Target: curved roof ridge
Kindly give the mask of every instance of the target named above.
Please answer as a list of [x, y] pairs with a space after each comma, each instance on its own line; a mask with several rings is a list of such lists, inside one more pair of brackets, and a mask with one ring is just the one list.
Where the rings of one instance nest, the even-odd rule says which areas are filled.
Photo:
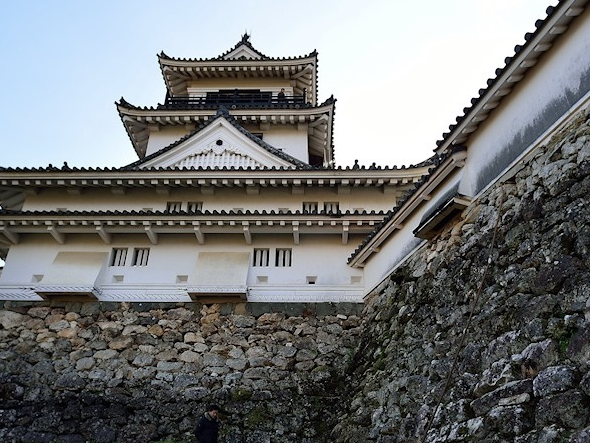
[[264, 54], [255, 48], [250, 41], [250, 36], [246, 32], [240, 40], [230, 49], [215, 57], [205, 58], [186, 58], [174, 57], [167, 55], [163, 50], [158, 55], [159, 59], [178, 62], [205, 62], [210, 61], [233, 60], [258, 60], [253, 58], [248, 58], [224, 59], [224, 57], [234, 51], [239, 47], [243, 45], [247, 47], [261, 57], [261, 60], [273, 61], [290, 60], [299, 60], [317, 56], [317, 50], [314, 50], [308, 54], [290, 57], [271, 57]]

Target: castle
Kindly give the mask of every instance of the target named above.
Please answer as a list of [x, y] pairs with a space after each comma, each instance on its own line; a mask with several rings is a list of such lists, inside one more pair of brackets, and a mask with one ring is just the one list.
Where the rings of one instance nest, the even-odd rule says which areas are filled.
[[431, 161], [409, 168], [336, 167], [333, 142], [335, 99], [317, 100], [317, 52], [300, 57], [270, 58], [253, 47], [247, 34], [232, 49], [212, 59], [176, 59], [160, 53], [159, 60], [167, 91], [164, 104], [149, 108], [133, 106], [122, 98], [116, 106], [139, 160], [117, 169], [54, 167], [1, 170], [0, 249], [6, 262], [0, 281], [0, 298], [11, 300], [191, 301], [212, 302], [361, 302], [367, 288], [362, 269], [347, 266], [347, 257], [409, 190], [428, 172]]

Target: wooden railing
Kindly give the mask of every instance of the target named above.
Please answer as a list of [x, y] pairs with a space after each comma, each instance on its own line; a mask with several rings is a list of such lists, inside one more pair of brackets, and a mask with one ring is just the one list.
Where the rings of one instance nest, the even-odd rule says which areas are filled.
[[171, 96], [166, 97], [165, 105], [169, 107], [179, 107], [181, 108], [195, 106], [226, 106], [230, 107], [234, 106], [238, 107], [245, 106], [281, 106], [304, 105], [306, 101], [306, 94], [279, 97], [279, 94], [274, 94], [261, 92], [257, 93], [242, 94], [238, 93], [208, 93], [206, 97], [182, 96]]

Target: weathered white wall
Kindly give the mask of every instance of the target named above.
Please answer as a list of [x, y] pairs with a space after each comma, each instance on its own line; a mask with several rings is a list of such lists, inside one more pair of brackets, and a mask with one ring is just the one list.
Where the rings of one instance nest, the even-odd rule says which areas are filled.
[[447, 191], [456, 186], [462, 174], [458, 173], [451, 177], [432, 194], [432, 198], [428, 201], [424, 202], [411, 216], [403, 221], [403, 229], [394, 231], [392, 235], [379, 246], [379, 252], [372, 255], [366, 263], [364, 269], [365, 287], [368, 293], [385, 278], [409, 253], [424, 241], [414, 236], [413, 231], [419, 226], [423, 216], [432, 208], [438, 207], [441, 203], [441, 199]]
[[500, 104], [467, 142], [468, 153], [463, 180], [459, 191], [466, 195], [474, 196], [483, 189], [508, 167], [579, 100], [590, 90], [590, 9], [587, 10], [576, 20], [567, 33], [559, 38], [549, 52], [543, 55], [539, 63], [528, 71], [527, 76]]

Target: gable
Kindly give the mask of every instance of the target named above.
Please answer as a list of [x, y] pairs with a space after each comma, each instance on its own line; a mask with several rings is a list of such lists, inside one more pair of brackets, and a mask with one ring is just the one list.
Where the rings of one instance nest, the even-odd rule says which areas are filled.
[[233, 50], [227, 54], [223, 55], [223, 59], [239, 59], [243, 58], [248, 59], [262, 59], [261, 55], [256, 52], [248, 46], [244, 44], [240, 44]]
[[220, 117], [201, 130], [188, 136], [176, 144], [162, 150], [151, 159], [142, 164], [141, 168], [213, 168], [275, 168], [293, 167], [294, 165], [268, 151], [235, 127], [224, 118]]

